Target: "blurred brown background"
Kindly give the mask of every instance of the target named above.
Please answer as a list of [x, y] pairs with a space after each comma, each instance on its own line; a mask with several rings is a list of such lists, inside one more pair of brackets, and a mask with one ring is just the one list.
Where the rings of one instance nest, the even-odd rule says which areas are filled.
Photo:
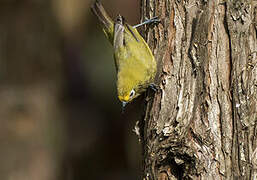
[[[105, 38], [97, 21], [90, 11], [90, 7], [93, 1], [85, 0], [0, 0], [0, 7], [0, 128], [0, 180], [74, 180], [89, 179], [94, 180], [103, 179], [107, 180], [124, 179], [139, 179], [141, 167], [140, 145], [137, 137], [132, 130], [137, 120], [139, 120], [142, 101], [131, 104], [127, 107], [125, 114], [121, 114], [121, 106], [116, 96], [115, 77], [115, 71], [111, 45]], [[129, 23], [134, 24], [139, 23], [139, 0], [103, 0], [102, 3], [113, 18], [119, 13], [123, 15]]]

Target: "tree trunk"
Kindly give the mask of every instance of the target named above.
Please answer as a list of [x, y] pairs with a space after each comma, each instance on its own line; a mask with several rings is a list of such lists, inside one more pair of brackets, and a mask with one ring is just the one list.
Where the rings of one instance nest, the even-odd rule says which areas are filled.
[[158, 16], [162, 22], [153, 27], [148, 27], [144, 30], [146, 39], [152, 49], [158, 63], [158, 72], [155, 83], [160, 86], [160, 90], [148, 101], [141, 130], [141, 137], [143, 146], [144, 162], [144, 179], [162, 179], [257, 179], [257, 80], [257, 47], [256, 34], [257, 2], [252, 0], [229, 0], [225, 1], [207, 0], [141, 0], [141, 11], [142, 19]]

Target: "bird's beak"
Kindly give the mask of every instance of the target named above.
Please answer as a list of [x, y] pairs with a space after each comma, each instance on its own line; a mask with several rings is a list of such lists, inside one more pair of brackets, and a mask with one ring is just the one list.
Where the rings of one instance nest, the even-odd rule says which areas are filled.
[[122, 101], [122, 114], [125, 110], [125, 106], [127, 105], [127, 102]]

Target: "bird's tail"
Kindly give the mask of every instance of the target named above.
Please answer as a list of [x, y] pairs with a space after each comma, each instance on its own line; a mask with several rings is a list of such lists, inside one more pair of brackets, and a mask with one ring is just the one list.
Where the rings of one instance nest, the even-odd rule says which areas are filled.
[[111, 19], [104, 9], [100, 1], [98, 0], [96, 0], [92, 6], [91, 8], [92, 12], [96, 15], [100, 22], [106, 35], [111, 42], [112, 42], [113, 38], [114, 24], [113, 20]]

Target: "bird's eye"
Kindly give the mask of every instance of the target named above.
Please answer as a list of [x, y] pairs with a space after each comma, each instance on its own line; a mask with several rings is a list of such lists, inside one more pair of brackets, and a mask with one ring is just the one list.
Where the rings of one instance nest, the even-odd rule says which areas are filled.
[[133, 88], [130, 93], [130, 98], [134, 96], [135, 94], [135, 90]]

